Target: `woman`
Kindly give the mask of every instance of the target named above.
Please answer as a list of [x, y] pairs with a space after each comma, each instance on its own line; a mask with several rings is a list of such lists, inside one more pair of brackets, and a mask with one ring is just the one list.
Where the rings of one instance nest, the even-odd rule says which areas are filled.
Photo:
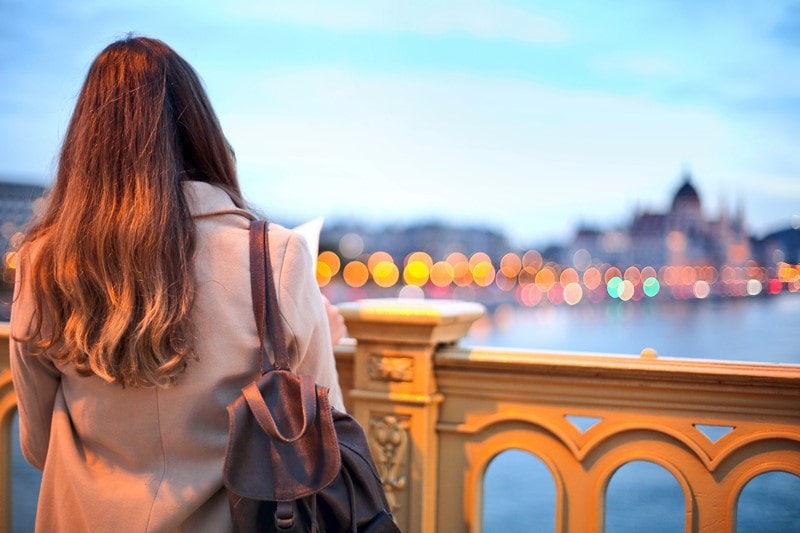
[[[130, 37], [109, 45], [91, 65], [67, 130], [48, 207], [26, 235], [18, 255], [16, 292], [12, 310], [12, 372], [19, 405], [21, 444], [25, 457], [44, 472], [37, 516], [37, 531], [226, 531], [232, 528], [222, 474], [228, 431], [226, 407], [259, 372], [259, 345], [253, 315], [249, 272], [248, 229], [252, 215], [247, 211], [237, 182], [233, 157], [198, 77], [187, 62], [159, 40]], [[343, 409], [324, 306], [312, 270], [312, 260], [299, 237], [275, 224], [270, 226], [270, 249], [284, 324], [295, 370], [330, 388], [331, 405]]]

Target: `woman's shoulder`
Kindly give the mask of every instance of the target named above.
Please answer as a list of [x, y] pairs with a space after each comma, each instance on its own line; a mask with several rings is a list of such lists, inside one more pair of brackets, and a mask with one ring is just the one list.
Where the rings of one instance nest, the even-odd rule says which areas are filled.
[[268, 225], [269, 237], [271, 241], [288, 241], [294, 232], [292, 230], [274, 222], [269, 222]]
[[268, 227], [269, 231], [269, 248], [272, 265], [279, 291], [286, 290], [295, 290], [308, 279], [313, 279], [314, 257], [301, 234], [293, 230], [271, 222]]
[[270, 222], [268, 226], [269, 236], [270, 250], [273, 257], [284, 258], [287, 256], [304, 255], [312, 256], [304, 238], [299, 233], [292, 229], [287, 228], [277, 223]]

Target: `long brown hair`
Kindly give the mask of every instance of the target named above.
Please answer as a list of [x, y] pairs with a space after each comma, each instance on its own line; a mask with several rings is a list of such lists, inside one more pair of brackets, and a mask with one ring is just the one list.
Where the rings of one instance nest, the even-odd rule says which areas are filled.
[[194, 227], [180, 182], [189, 179], [203, 181], [223, 187], [239, 207], [243, 207], [231, 151], [199, 78], [190, 65], [166, 44], [156, 39], [129, 36], [106, 47], [93, 62], [80, 93], [65, 136], [47, 209], [26, 235], [20, 250], [30, 249], [29, 284], [33, 292], [36, 313], [31, 336], [19, 340], [31, 344], [35, 352], [46, 352], [57, 362], [72, 363], [79, 373], [130, 386], [166, 386], [175, 383], [192, 353], [188, 318], [193, 299], [191, 261], [195, 245]]

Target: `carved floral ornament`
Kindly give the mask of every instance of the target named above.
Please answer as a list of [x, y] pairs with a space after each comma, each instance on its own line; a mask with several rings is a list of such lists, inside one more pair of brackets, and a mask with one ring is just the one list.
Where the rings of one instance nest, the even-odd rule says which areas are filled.
[[412, 382], [414, 378], [414, 359], [410, 357], [400, 356], [386, 356], [374, 354], [369, 358], [368, 373], [370, 379], [377, 381]]
[[395, 415], [373, 416], [369, 423], [369, 446], [376, 463], [390, 507], [393, 512], [400, 508], [397, 493], [406, 489], [407, 485], [407, 463], [409, 418]]

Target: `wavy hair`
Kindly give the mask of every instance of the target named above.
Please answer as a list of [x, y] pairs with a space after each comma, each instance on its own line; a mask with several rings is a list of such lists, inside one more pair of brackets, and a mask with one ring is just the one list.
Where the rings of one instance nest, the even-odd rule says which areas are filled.
[[193, 354], [188, 323], [194, 287], [190, 266], [195, 245], [194, 226], [180, 183], [189, 179], [207, 182], [224, 188], [239, 207], [243, 206], [232, 153], [197, 74], [187, 62], [161, 40], [129, 36], [106, 47], [93, 62], [81, 90], [63, 142], [54, 184], [48, 195], [48, 207], [23, 238], [20, 251], [30, 250], [29, 286], [33, 292], [36, 312], [30, 335], [19, 340], [32, 346], [34, 354], [46, 353], [58, 363], [71, 363], [81, 375], [96, 375], [107, 381], [137, 387], [174, 385]]

